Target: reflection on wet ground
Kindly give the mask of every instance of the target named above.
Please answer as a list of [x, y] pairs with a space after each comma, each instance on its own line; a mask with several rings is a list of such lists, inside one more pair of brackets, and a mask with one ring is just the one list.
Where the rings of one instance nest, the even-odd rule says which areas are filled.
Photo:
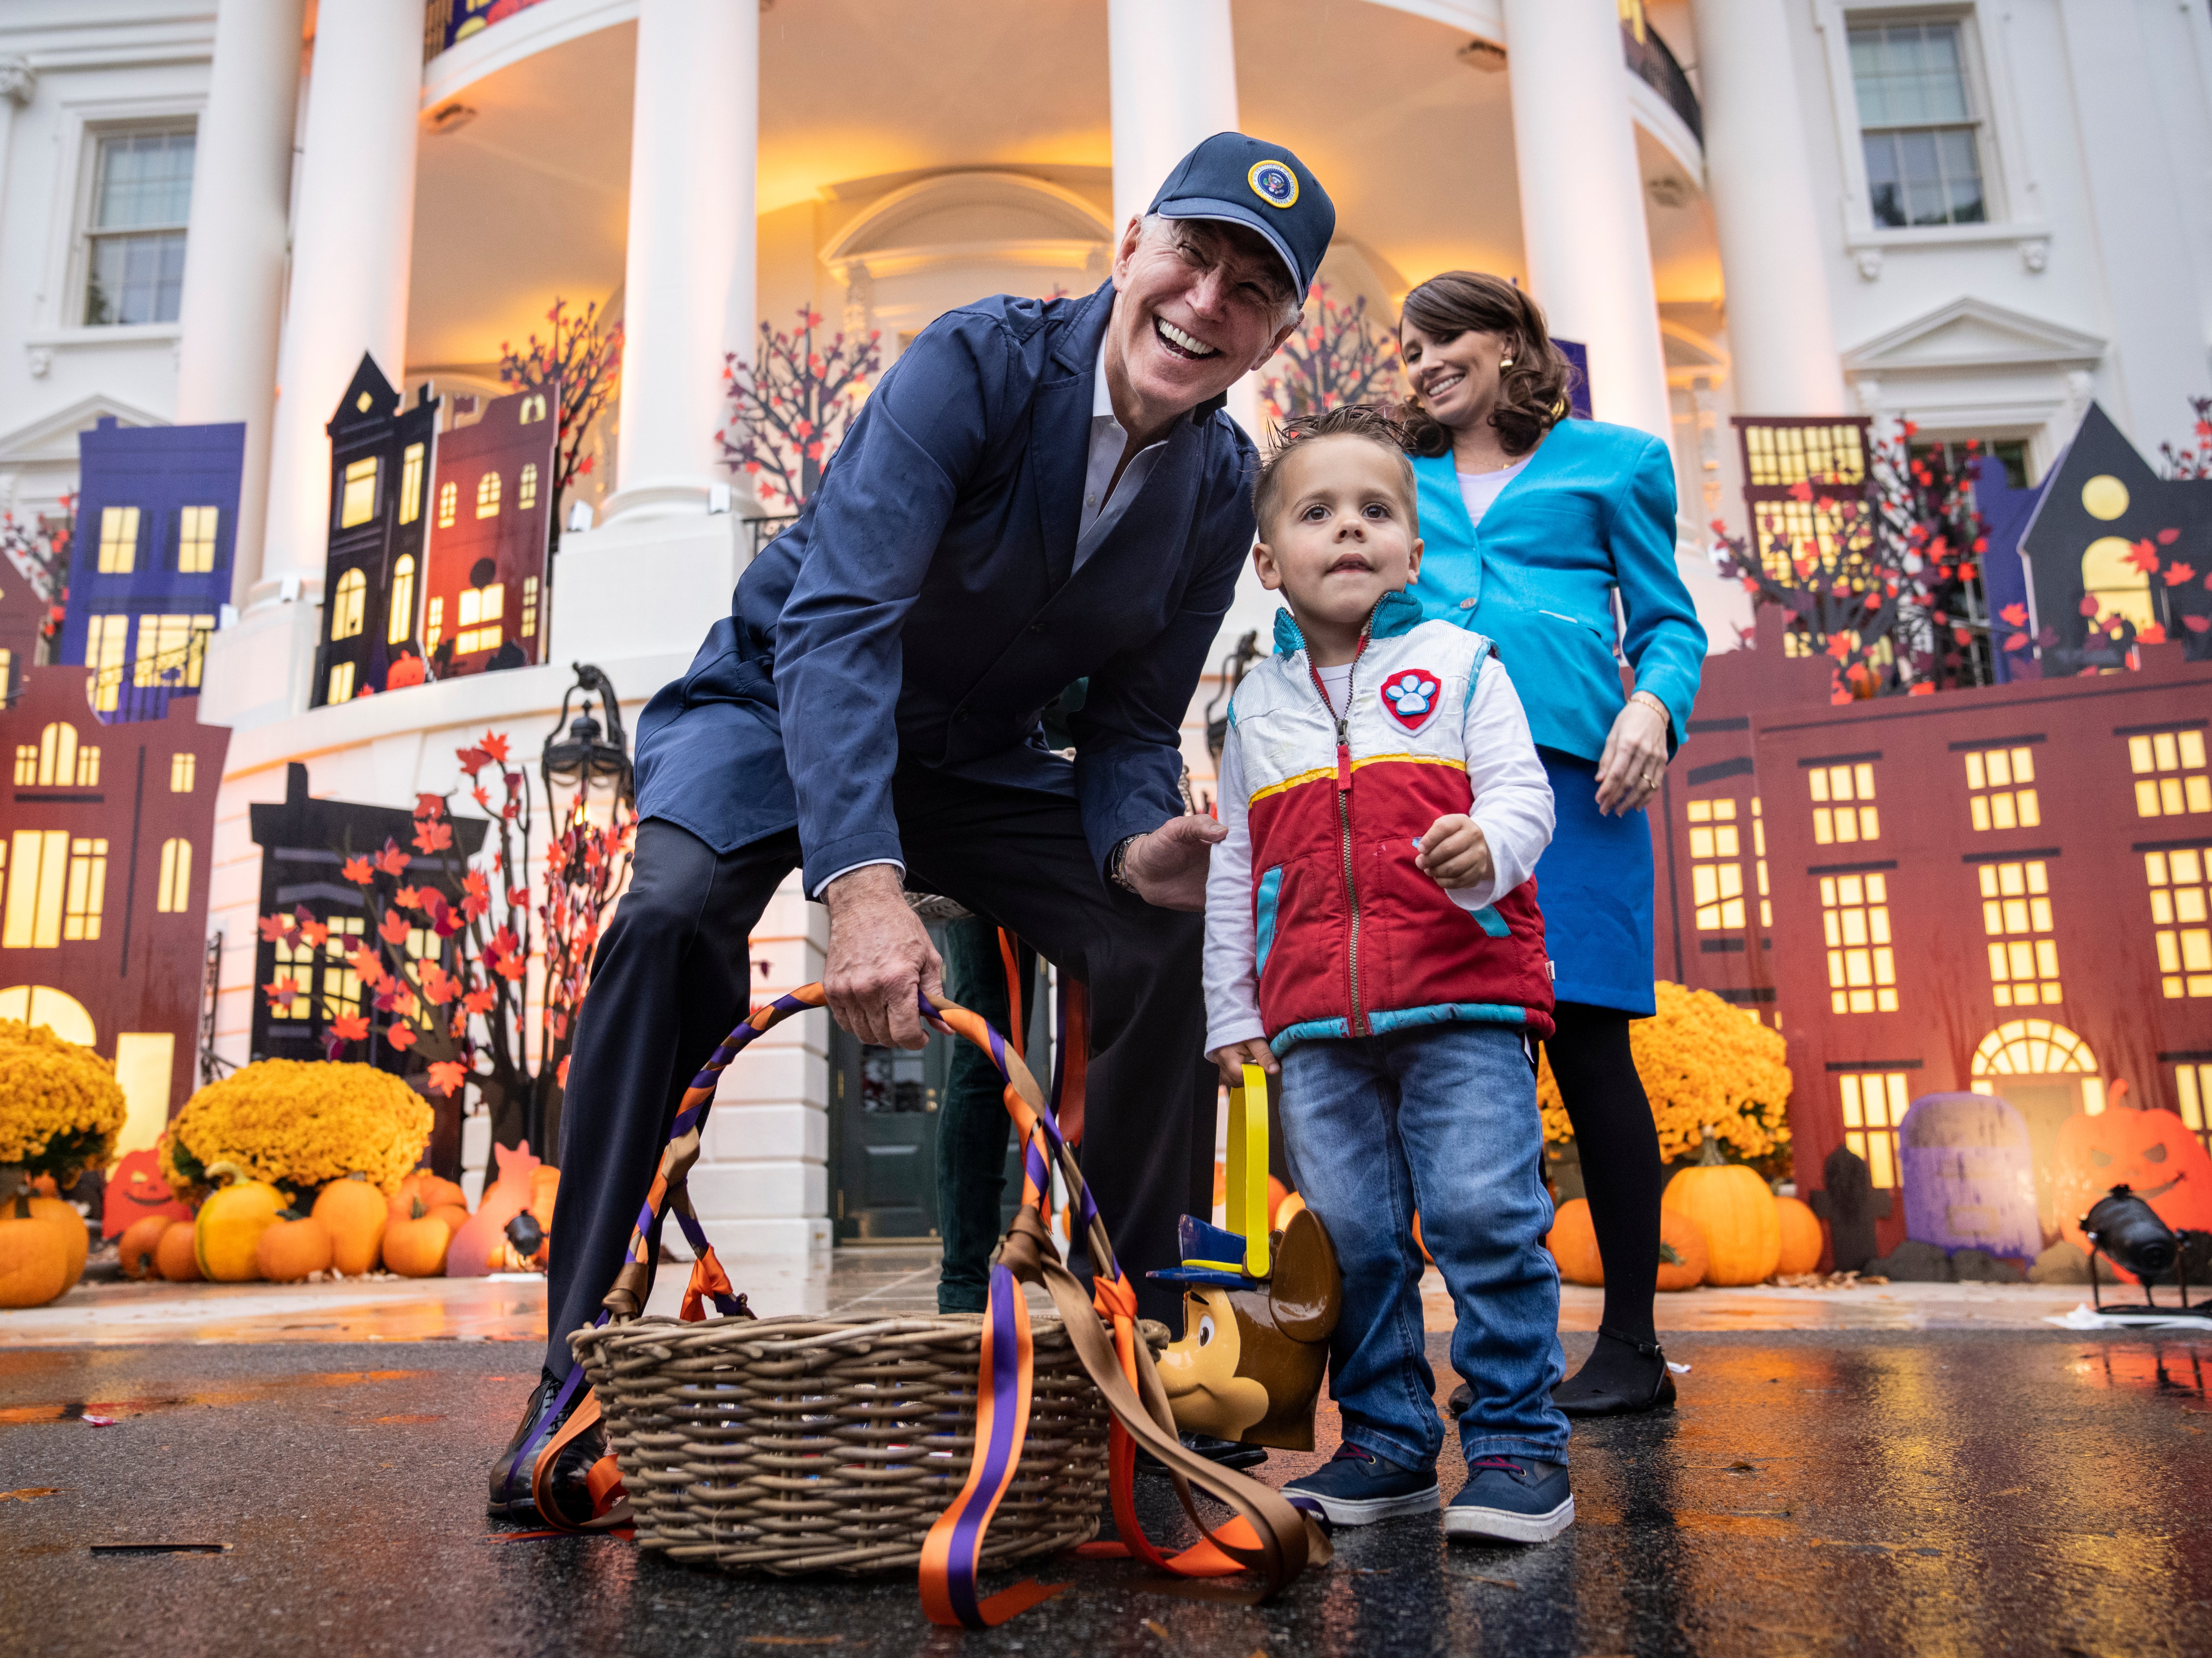
[[[542, 1340], [545, 1290], [542, 1278], [505, 1275], [495, 1278], [408, 1280], [393, 1278], [316, 1284], [184, 1284], [85, 1282], [49, 1308], [0, 1315], [0, 1345], [18, 1345], [123, 1342]], [[2080, 1287], [1972, 1284], [1879, 1285], [1835, 1291], [1704, 1288], [1661, 1297], [1657, 1311], [1662, 1331], [1832, 1329], [2033, 1328], [2086, 1299]], [[726, 1262], [733, 1281], [763, 1313], [933, 1314], [939, 1257], [933, 1248], [841, 1249], [826, 1260], [735, 1258]], [[1562, 1294], [1561, 1329], [1595, 1332], [1601, 1312], [1602, 1291], [1565, 1285]], [[1431, 1271], [1425, 1282], [1424, 1312], [1431, 1332], [1449, 1330], [1453, 1315], [1440, 1278]], [[659, 1273], [650, 1310], [673, 1315], [680, 1304], [686, 1268]]]
[[[1672, 1335], [1669, 1356], [1692, 1365], [1673, 1414], [1577, 1424], [1573, 1449], [1578, 1523], [1541, 1549], [1447, 1548], [1425, 1517], [1340, 1533], [1338, 1559], [1265, 1608], [1202, 1605], [1162, 1593], [1137, 1569], [1107, 1562], [1048, 1563], [1037, 1575], [1067, 1592], [995, 1631], [962, 1637], [928, 1629], [908, 1577], [763, 1582], [676, 1568], [615, 1539], [559, 1539], [488, 1547], [481, 1482], [530, 1379], [517, 1348], [454, 1344], [389, 1345], [118, 1345], [0, 1351], [0, 1650], [37, 1654], [135, 1650], [154, 1639], [174, 1652], [684, 1653], [799, 1645], [842, 1654], [1371, 1654], [2178, 1653], [2206, 1651], [2212, 1479], [2211, 1339], [2039, 1331], [1850, 1331]], [[1316, 1453], [1274, 1455], [1265, 1473], [1279, 1483], [1333, 1451], [1337, 1423], [1325, 1401]], [[1140, 1505], [1160, 1541], [1185, 1536], [1170, 1497], [1146, 1482]], [[228, 1546], [222, 1553], [91, 1553], [96, 1544]]]

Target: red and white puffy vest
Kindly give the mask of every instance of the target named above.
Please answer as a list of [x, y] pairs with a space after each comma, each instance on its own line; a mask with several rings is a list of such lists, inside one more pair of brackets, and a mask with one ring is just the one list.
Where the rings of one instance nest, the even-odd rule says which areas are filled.
[[1440, 815], [1468, 812], [1473, 802], [1462, 739], [1466, 706], [1491, 642], [1446, 622], [1421, 623], [1416, 603], [1394, 592], [1379, 604], [1352, 675], [1349, 713], [1340, 726], [1321, 689], [1294, 621], [1278, 612], [1275, 655], [1260, 662], [1237, 689], [1231, 711], [1248, 799], [1260, 1013], [1278, 1053], [1302, 1040], [1375, 1034], [1442, 1021], [1496, 1021], [1549, 1036], [1553, 999], [1534, 878], [1471, 914], [1415, 864], [1416, 843]]

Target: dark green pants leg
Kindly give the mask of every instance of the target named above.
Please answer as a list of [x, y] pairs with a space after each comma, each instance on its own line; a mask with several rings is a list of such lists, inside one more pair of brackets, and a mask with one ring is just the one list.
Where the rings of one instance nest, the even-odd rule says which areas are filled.
[[[1011, 1122], [1002, 1100], [1003, 1082], [988, 1057], [970, 1042], [955, 1043], [937, 1129], [936, 1166], [939, 1220], [943, 1254], [938, 1299], [940, 1312], [982, 1312], [987, 1307], [990, 1256], [1001, 1234]], [[1005, 1033], [1010, 1008], [996, 926], [972, 915], [945, 927], [944, 976], [946, 993], [955, 1002], [978, 1014]], [[1025, 988], [1036, 981], [1036, 952], [1023, 945], [1018, 966]]]

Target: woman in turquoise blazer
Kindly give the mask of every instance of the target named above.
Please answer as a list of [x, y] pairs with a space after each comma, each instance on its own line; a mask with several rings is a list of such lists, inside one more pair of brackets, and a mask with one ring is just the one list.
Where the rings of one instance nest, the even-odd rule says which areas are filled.
[[[1403, 307], [1400, 343], [1415, 399], [1409, 406], [1425, 556], [1413, 592], [1427, 616], [1449, 619], [1492, 639], [1522, 700], [1554, 792], [1557, 829], [1535, 876], [1555, 976], [1558, 1029], [1545, 1048], [1573, 1127], [1607, 1280], [1600, 1340], [1583, 1370], [1555, 1390], [1554, 1400], [1571, 1416], [1650, 1410], [1675, 1396], [1652, 1323], [1662, 1178], [1655, 1125], [1630, 1053], [1628, 1020], [1653, 1014], [1653, 861], [1646, 807], [1686, 728], [1706, 641], [1674, 562], [1676, 492], [1667, 446], [1640, 430], [1565, 419], [1569, 371], [1536, 305], [1511, 283], [1493, 276], [1453, 271], [1416, 287]], [[1624, 695], [1615, 638], [1636, 688]]]

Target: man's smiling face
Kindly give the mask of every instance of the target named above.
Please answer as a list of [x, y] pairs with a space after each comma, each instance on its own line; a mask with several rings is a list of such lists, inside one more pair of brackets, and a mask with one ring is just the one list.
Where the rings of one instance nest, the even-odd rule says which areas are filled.
[[[1240, 226], [1212, 221], [1156, 219], [1130, 224], [1113, 270], [1117, 297], [1108, 342], [1108, 367], [1116, 378], [1115, 413], [1133, 431], [1148, 431], [1224, 392], [1243, 374], [1263, 363], [1297, 323], [1289, 276], [1278, 253], [1261, 236]], [[1123, 407], [1124, 390], [1133, 406]]]

